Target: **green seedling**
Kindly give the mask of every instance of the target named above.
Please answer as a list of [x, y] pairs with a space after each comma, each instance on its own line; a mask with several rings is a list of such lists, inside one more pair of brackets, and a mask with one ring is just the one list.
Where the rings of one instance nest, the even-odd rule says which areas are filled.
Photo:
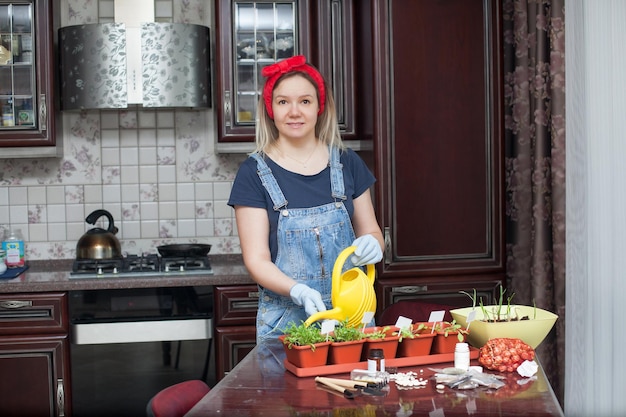
[[317, 322], [307, 326], [302, 321], [300, 325], [296, 325], [294, 322], [290, 322], [284, 331], [285, 335], [284, 344], [285, 342], [290, 350], [294, 345], [299, 346], [310, 346], [312, 350], [315, 350], [315, 344], [327, 341], [326, 340], [326, 336], [322, 335], [320, 326]]

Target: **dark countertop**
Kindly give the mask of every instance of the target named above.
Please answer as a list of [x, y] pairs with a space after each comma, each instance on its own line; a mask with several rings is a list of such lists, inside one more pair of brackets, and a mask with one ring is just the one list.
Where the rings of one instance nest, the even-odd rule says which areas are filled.
[[0, 279], [0, 293], [26, 293], [102, 289], [144, 288], [215, 285], [239, 285], [254, 284], [245, 267], [240, 255], [214, 255], [209, 257], [214, 274], [202, 274], [166, 277], [168, 276], [148, 277], [144, 276], [117, 278], [70, 278], [73, 259], [41, 261], [33, 261], [27, 262], [29, 269], [14, 279]]
[[[270, 415], [274, 417], [309, 416], [462, 416], [474, 415], [483, 417], [492, 416], [550, 416], [563, 417], [563, 412], [540, 364], [536, 378], [526, 380], [515, 372], [501, 374], [506, 385], [496, 391], [483, 387], [465, 390], [446, 388], [437, 390], [435, 381], [431, 379], [434, 374], [433, 368], [444, 368], [453, 366], [453, 362], [411, 366], [398, 368], [398, 372], [415, 372], [428, 381], [427, 386], [421, 388], [399, 389], [395, 382], [390, 382], [386, 396], [364, 396], [351, 399], [344, 398], [343, 394], [328, 390], [316, 383], [314, 376], [299, 377], [284, 369], [285, 354], [283, 348], [276, 338], [258, 345], [230, 372], [216, 385], [187, 413], [186, 417]], [[348, 372], [326, 376], [350, 380]], [[471, 365], [479, 365], [476, 360]]]

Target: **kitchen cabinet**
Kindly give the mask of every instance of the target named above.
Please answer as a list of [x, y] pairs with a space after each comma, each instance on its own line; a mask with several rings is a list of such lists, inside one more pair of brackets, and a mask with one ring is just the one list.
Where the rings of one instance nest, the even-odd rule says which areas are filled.
[[263, 67], [294, 55], [304, 54], [310, 62], [318, 67], [333, 88], [342, 136], [354, 150], [358, 150], [365, 145], [357, 138], [356, 97], [358, 90], [353, 82], [357, 79], [356, 68], [357, 61], [354, 47], [355, 11], [353, 0], [295, 1], [256, 1], [218, 0], [216, 4], [216, 55], [220, 57], [216, 70], [217, 100], [217, 150], [221, 152], [251, 152], [254, 148], [256, 109], [264, 81], [261, 72]]
[[501, 3], [494, 0], [455, 0], [443, 2], [404, 0], [371, 0], [362, 5], [370, 8], [373, 28], [377, 28], [370, 48], [362, 47], [362, 51], [371, 55], [372, 63], [373, 107], [367, 111], [373, 120], [376, 177], [375, 205], [385, 238], [384, 261], [379, 265], [377, 287], [380, 311], [395, 300], [412, 298], [452, 305], [469, 305], [470, 299], [458, 291], [476, 291], [486, 304], [491, 303], [505, 277], [503, 210], [503, 81], [501, 58]]
[[[232, 143], [254, 143], [256, 108], [264, 80], [261, 74], [262, 68], [284, 58], [300, 54], [309, 55], [311, 51], [309, 17], [311, 9], [309, 0], [280, 2], [272, 1], [262, 1], [252, 2], [232, 0], [220, 0], [215, 3], [216, 13], [216, 55], [221, 58], [217, 66], [217, 95], [218, 145]], [[221, 149], [233, 149], [234, 147], [225, 147]]]
[[71, 401], [67, 305], [67, 293], [42, 293], [40, 294], [0, 294], [0, 375], [0, 388], [3, 398], [0, 402], [0, 415], [71, 416]]
[[2, 114], [2, 122], [0, 126], [0, 154], [4, 157], [52, 157], [61, 156], [61, 125], [57, 119], [58, 99], [54, 88], [56, 74], [54, 42], [57, 24], [54, 10], [58, 10], [58, 0], [46, 0], [42, 1], [26, 0], [14, 1], [0, 0], [0, 107]]
[[259, 294], [257, 285], [244, 285], [234, 286], [218, 286], [214, 287], [215, 336], [216, 342], [216, 377], [218, 381], [222, 379], [229, 372], [256, 346], [256, 318]]

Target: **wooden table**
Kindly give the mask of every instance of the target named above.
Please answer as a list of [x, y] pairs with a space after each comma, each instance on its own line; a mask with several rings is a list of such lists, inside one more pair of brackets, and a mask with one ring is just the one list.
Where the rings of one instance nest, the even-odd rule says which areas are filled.
[[[393, 381], [389, 385], [389, 392], [385, 397], [363, 396], [352, 399], [344, 398], [341, 394], [329, 391], [315, 382], [314, 377], [299, 377], [285, 370], [283, 363], [285, 355], [282, 346], [278, 341], [257, 346], [189, 412], [186, 416], [269, 416], [273, 417], [290, 416], [338, 417], [343, 416], [424, 416], [435, 417], [466, 416], [471, 415], [483, 417], [494, 416], [563, 416], [563, 412], [545, 375], [540, 367], [536, 379], [524, 385], [517, 384], [522, 378], [516, 373], [506, 375], [507, 385], [497, 390], [482, 388], [463, 390], [445, 388], [442, 392], [438, 392], [432, 379], [425, 388], [399, 389]], [[452, 363], [443, 363], [419, 366], [398, 368], [398, 372], [423, 371], [424, 378], [430, 378], [434, 373], [430, 368], [448, 368]], [[349, 379], [349, 374], [326, 375], [326, 376]]]

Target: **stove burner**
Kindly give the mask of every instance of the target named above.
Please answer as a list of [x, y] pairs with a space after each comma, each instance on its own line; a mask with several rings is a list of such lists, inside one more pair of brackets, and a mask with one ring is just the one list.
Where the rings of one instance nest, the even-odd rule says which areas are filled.
[[71, 275], [84, 277], [93, 275], [96, 276], [110, 275], [127, 276], [139, 275], [154, 276], [166, 275], [170, 273], [182, 274], [187, 272], [196, 271], [196, 272], [203, 271], [212, 272], [208, 256], [188, 256], [162, 257], [156, 254], [144, 254], [140, 255], [127, 255], [123, 258], [115, 259], [77, 259], [74, 261]]
[[161, 262], [162, 270], [167, 271], [173, 271], [186, 270], [201, 270], [210, 268], [208, 257], [198, 256], [192, 256], [190, 257], [163, 257]]
[[124, 272], [160, 271], [160, 264], [159, 257], [155, 254], [148, 254], [144, 255], [128, 255], [124, 260]]
[[78, 259], [74, 261], [73, 268], [73, 273], [92, 273], [101, 271], [104, 273], [112, 273], [116, 271], [114, 270], [121, 271], [123, 268], [123, 259], [119, 258], [120, 259]]

